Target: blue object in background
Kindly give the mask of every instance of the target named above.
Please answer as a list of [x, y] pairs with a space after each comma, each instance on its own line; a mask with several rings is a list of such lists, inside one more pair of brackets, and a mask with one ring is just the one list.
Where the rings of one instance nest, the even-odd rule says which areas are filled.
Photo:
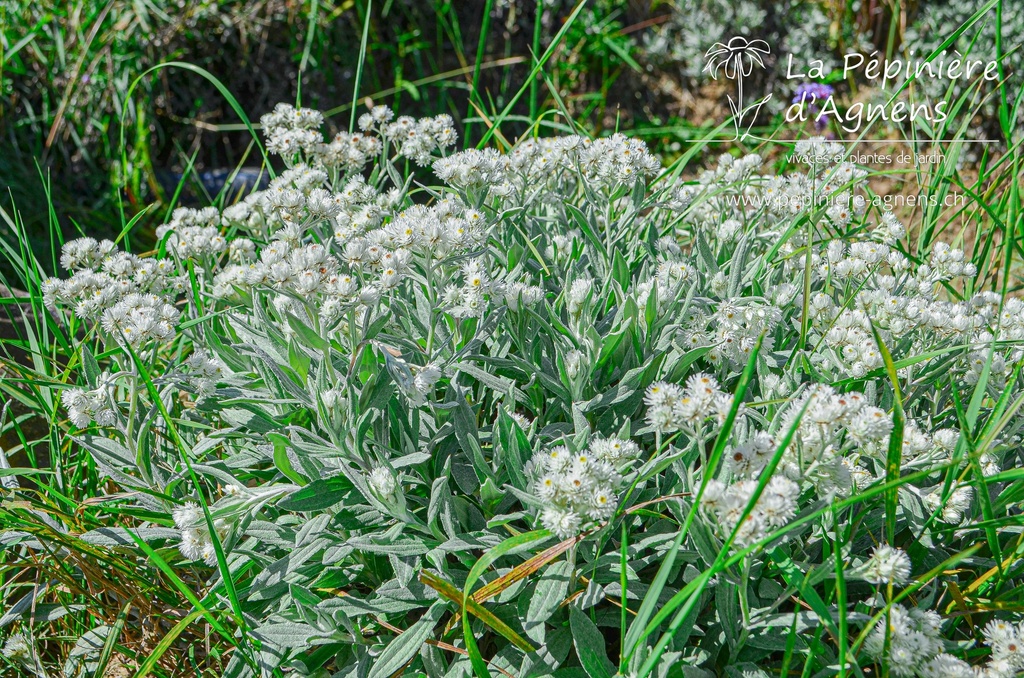
[[[215, 199], [227, 185], [225, 203], [232, 204], [252, 191], [265, 189], [269, 183], [269, 175], [265, 169], [252, 167], [244, 167], [237, 170], [233, 168], [220, 168], [191, 173], [185, 180], [178, 202], [183, 205], [209, 204], [210, 199]], [[184, 175], [180, 172], [165, 170], [156, 170], [156, 179], [167, 196], [173, 195]]]

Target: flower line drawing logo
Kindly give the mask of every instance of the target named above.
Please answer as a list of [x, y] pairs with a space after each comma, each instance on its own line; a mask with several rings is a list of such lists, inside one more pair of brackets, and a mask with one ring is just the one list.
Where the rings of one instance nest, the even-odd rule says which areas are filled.
[[[752, 75], [754, 66], [765, 69], [764, 57], [771, 53], [768, 43], [761, 39], [750, 40], [741, 36], [735, 36], [726, 43], [716, 42], [705, 53], [706, 64], [703, 70], [709, 73], [713, 79], [717, 80], [720, 69], [726, 78], [736, 80], [738, 93], [736, 101], [729, 95], [730, 108], [733, 114], [735, 133], [734, 140], [741, 140], [747, 137], [761, 107], [773, 97], [771, 93], [760, 100], [744, 107], [744, 78]], [[748, 113], [750, 122], [744, 126]]]

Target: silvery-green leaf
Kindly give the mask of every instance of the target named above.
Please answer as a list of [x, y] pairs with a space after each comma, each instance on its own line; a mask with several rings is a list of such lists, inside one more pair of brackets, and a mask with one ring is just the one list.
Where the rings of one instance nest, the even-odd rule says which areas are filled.
[[318, 610], [331, 615], [336, 619], [340, 616], [354, 618], [374, 614], [382, 614], [389, 615], [400, 614], [425, 607], [420, 601], [403, 601], [387, 598], [378, 598], [370, 601], [351, 595], [347, 595], [325, 600], [317, 606]]
[[21, 617], [23, 613], [30, 609], [34, 601], [45, 593], [50, 585], [45, 583], [33, 588], [7, 609], [0, 619], [0, 629]]
[[348, 544], [358, 550], [385, 555], [393, 554], [399, 556], [418, 556], [427, 553], [431, 548], [418, 539], [394, 539], [377, 541], [371, 536], [358, 536], [350, 539]]
[[428, 452], [415, 452], [397, 457], [388, 461], [391, 466], [396, 469], [403, 468], [420, 464], [430, 461], [432, 457]]
[[561, 668], [568, 658], [573, 646], [571, 629], [567, 625], [552, 629], [546, 633], [544, 644], [537, 648], [537, 652], [525, 656], [523, 660], [522, 673], [523, 677], [538, 678], [552, 675]]
[[[100, 546], [122, 546], [137, 547], [136, 541], [132, 539], [126, 528], [115, 527], [98, 528], [82, 534], [78, 538], [86, 542]], [[160, 527], [131, 528], [131, 532], [144, 541], [148, 542], [165, 539], [178, 541], [181, 537], [181, 533], [177, 529]]]
[[246, 528], [245, 534], [253, 537], [266, 544], [288, 548], [291, 548], [294, 544], [295, 534], [291, 531], [268, 521], [262, 520], [252, 520]]
[[31, 534], [27, 532], [15, 530], [8, 530], [0, 533], [0, 546], [4, 546], [19, 545], [38, 550], [42, 550], [44, 546], [38, 539]]
[[543, 625], [559, 607], [566, 596], [574, 568], [573, 563], [563, 560], [551, 564], [542, 571], [529, 605], [524, 625], [524, 629], [528, 636], [534, 639], [543, 638], [539, 632], [543, 630]]
[[323, 513], [302, 524], [296, 536], [296, 545], [300, 547], [305, 546], [315, 540], [326, 535], [324, 534], [332, 518], [329, 514]]
[[570, 606], [570, 626], [577, 655], [588, 676], [592, 678], [611, 678], [616, 672], [616, 668], [607, 656], [605, 639], [597, 627], [585, 613], [580, 611], [574, 606]]
[[421, 619], [392, 640], [377, 658], [367, 678], [390, 678], [413, 657], [418, 653], [426, 640], [432, 636], [435, 624], [439, 618], [444, 608], [443, 604], [439, 602], [430, 607]]
[[137, 488], [143, 485], [142, 481], [127, 474], [123, 470], [136, 468], [134, 457], [126, 447], [116, 441], [97, 435], [88, 434], [78, 438], [74, 438], [75, 443], [82, 446], [89, 451], [100, 468], [109, 478], [123, 487], [130, 488]]
[[586, 610], [600, 603], [605, 597], [603, 588], [592, 579], [588, 583], [584, 592], [577, 600], [581, 610]]
[[736, 647], [740, 634], [740, 622], [738, 592], [736, 585], [727, 581], [721, 580], [715, 590], [715, 607], [716, 613], [730, 647]]
[[354, 552], [354, 548], [348, 544], [340, 544], [326, 548], [321, 562], [325, 565], [330, 565], [341, 562]]
[[[451, 491], [448, 484], [447, 473], [443, 472], [432, 484], [427, 513], [427, 523], [438, 537], [446, 535], [453, 539], [457, 534], [451, 499]], [[438, 529], [435, 524], [439, 519], [443, 534]], [[450, 466], [450, 457], [446, 464], [446, 471]]]
[[286, 577], [304, 565], [323, 548], [328, 540], [321, 538], [316, 538], [312, 543], [300, 548], [296, 548], [261, 571], [256, 577], [251, 585], [252, 595], [262, 599], [266, 594], [266, 589], [270, 587], [285, 581]]
[[96, 670], [97, 660], [111, 630], [111, 625], [101, 625], [82, 634], [69, 652], [64, 667], [64, 677], [69, 678], [75, 678], [89, 675]]
[[320, 630], [307, 624], [292, 622], [278, 622], [264, 625], [252, 631], [253, 635], [260, 640], [274, 645], [283, 649], [300, 650], [309, 647], [313, 640], [324, 635]]
[[297, 512], [306, 512], [326, 509], [338, 503], [351, 494], [353, 490], [352, 483], [343, 475], [322, 479], [317, 479], [306, 485], [294, 491], [277, 502], [277, 506], [283, 510]]

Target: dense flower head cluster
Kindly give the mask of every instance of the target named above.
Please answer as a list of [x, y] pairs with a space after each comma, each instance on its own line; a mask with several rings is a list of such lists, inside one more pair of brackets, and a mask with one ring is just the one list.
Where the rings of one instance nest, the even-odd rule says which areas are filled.
[[543, 288], [521, 281], [514, 281], [508, 284], [501, 279], [492, 279], [479, 261], [473, 260], [463, 266], [461, 272], [461, 284], [450, 284], [443, 290], [442, 301], [445, 307], [455, 317], [460, 318], [480, 316], [486, 308], [485, 303], [492, 298], [504, 303], [512, 310], [519, 310], [523, 307], [534, 305], [544, 298]]
[[2, 651], [3, 656], [10, 661], [17, 664], [26, 664], [30, 663], [34, 656], [34, 649], [30, 641], [23, 634], [17, 633], [7, 638], [4, 644]]
[[996, 619], [988, 623], [982, 631], [985, 642], [991, 649], [991, 659], [984, 668], [985, 675], [993, 678], [1016, 675], [1024, 669], [1024, 626]]
[[665, 382], [657, 382], [648, 387], [645, 397], [645, 402], [648, 407], [647, 421], [654, 429], [664, 433], [668, 433], [684, 429], [694, 430], [713, 417], [723, 421], [732, 406], [732, 396], [721, 390], [719, 383], [713, 376], [705, 373], [698, 373], [689, 378], [684, 387]]
[[402, 116], [380, 128], [381, 135], [387, 140], [395, 144], [402, 156], [413, 160], [419, 165], [424, 166], [431, 162], [434, 151], [446, 149], [454, 145], [457, 136], [452, 118], [448, 115], [443, 114], [435, 117], [416, 120], [408, 116]]
[[[959, 657], [946, 652], [940, 634], [942, 619], [934, 611], [913, 607], [909, 608], [896, 604], [888, 612], [888, 620], [883, 618], [867, 637], [863, 647], [871, 656], [884, 661], [893, 676], [924, 678], [1012, 678], [1024, 669], [1024, 646], [1021, 626], [1000, 620], [992, 620], [982, 630], [985, 644], [991, 649], [991, 655], [987, 662], [973, 666]], [[888, 648], [886, 650], [886, 625], [889, 631]]]
[[510, 166], [509, 159], [493, 148], [479, 150], [475, 149], [468, 149], [439, 160], [434, 163], [434, 170], [438, 177], [450, 185], [464, 190], [471, 189], [487, 189], [508, 192], [512, 188], [505, 183], [509, 180]]
[[[63, 248], [62, 265], [73, 274], [67, 279], [49, 278], [42, 283], [43, 300], [48, 309], [56, 309], [58, 305], [72, 308], [78, 319], [94, 320], [104, 317], [106, 312], [126, 300], [130, 300], [128, 306], [138, 306], [142, 297], [148, 300], [152, 298], [171, 299], [183, 290], [188, 276], [180, 272], [173, 262], [165, 259], [142, 258], [132, 254], [118, 251], [115, 245], [109, 241], [98, 243], [92, 238], [85, 237], [67, 242]], [[174, 320], [169, 311], [164, 320]]]
[[185, 360], [184, 365], [188, 373], [188, 382], [200, 399], [209, 396], [215, 392], [218, 381], [223, 372], [222, 362], [214, 355], [207, 350], [198, 349]]
[[435, 162], [434, 169], [440, 178], [456, 188], [488, 191], [500, 197], [535, 190], [538, 183], [550, 185], [569, 183], [576, 184], [576, 177], [582, 176], [594, 190], [612, 190], [621, 186], [632, 187], [637, 181], [651, 178], [661, 170], [661, 163], [642, 141], [617, 134], [594, 140], [575, 135], [550, 139], [533, 139], [521, 144], [506, 157], [494, 150], [466, 150]]
[[385, 467], [378, 467], [373, 469], [368, 478], [368, 483], [371, 488], [377, 495], [381, 499], [386, 500], [394, 496], [399, 489], [398, 483], [393, 472]]
[[70, 241], [63, 246], [60, 262], [64, 269], [70, 271], [97, 267], [109, 255], [116, 250], [116, 246], [111, 240], [105, 240], [98, 242], [92, 237], [84, 237]]
[[211, 207], [199, 209], [181, 207], [174, 211], [169, 222], [159, 227], [156, 232], [157, 239], [164, 243], [168, 251], [181, 260], [190, 259], [203, 260], [209, 257], [215, 257], [226, 250], [228, 246], [227, 239], [220, 233], [221, 217], [220, 211]]
[[297, 108], [280, 102], [272, 112], [263, 116], [260, 121], [265, 133], [268, 150], [273, 153], [288, 156], [303, 152], [313, 155], [317, 153], [323, 145], [323, 136], [318, 132], [324, 121], [323, 115], [318, 111], [307, 108]]
[[891, 673], [896, 676], [915, 676], [923, 666], [941, 652], [943, 645], [940, 638], [941, 620], [939, 615], [933, 611], [914, 607], [909, 608], [896, 604], [888, 611], [887, 618], [883, 618], [870, 633], [864, 643], [864, 649], [871, 655], [886, 661]]
[[782, 476], [775, 476], [768, 483], [761, 494], [754, 499], [759, 483], [754, 480], [742, 480], [728, 485], [718, 480], [710, 480], [701, 499], [703, 508], [713, 514], [726, 538], [735, 531], [734, 546], [744, 548], [762, 540], [774, 529], [786, 525], [796, 513], [799, 485]]
[[217, 561], [216, 551], [201, 508], [196, 502], [186, 502], [185, 504], [173, 510], [172, 514], [176, 527], [182, 532], [179, 547], [182, 556], [188, 560], [201, 560], [208, 565], [216, 565]]
[[540, 518], [542, 525], [561, 539], [573, 536], [589, 523], [604, 521], [611, 517], [618, 506], [618, 492], [623, 481], [622, 471], [639, 456], [640, 450], [634, 442], [615, 438], [591, 440], [589, 448], [575, 454], [566, 446], [558, 446], [532, 460], [536, 477], [533, 482], [533, 493], [545, 503]]
[[152, 294], [142, 294], [134, 293], [126, 296], [103, 312], [100, 325], [105, 332], [135, 348], [139, 347], [151, 341], [165, 343], [173, 339], [176, 333], [175, 326], [180, 316], [180, 311], [162, 297]]
[[864, 564], [862, 568], [862, 576], [867, 580], [876, 584], [904, 585], [909, 580], [911, 572], [911, 562], [909, 557], [903, 550], [883, 544], [875, 548], [871, 556]]
[[115, 378], [106, 372], [101, 375], [95, 388], [88, 390], [80, 388], [72, 388], [64, 390], [61, 394], [61, 401], [68, 413], [71, 422], [76, 426], [82, 428], [86, 427], [93, 422], [100, 426], [109, 426], [115, 423], [116, 416], [113, 399]]
[[[937, 486], [924, 496], [924, 502], [929, 511], [937, 512], [942, 521], [955, 525], [962, 523], [973, 505], [974, 490], [971, 486], [964, 484], [956, 484], [948, 494], [943, 492], [943, 486]], [[987, 475], [994, 475], [998, 470], [990, 458], [981, 460], [983, 464], [982, 471]]]
[[417, 119], [406, 116], [396, 117], [388, 106], [376, 106], [358, 119], [361, 132], [351, 134], [341, 132], [328, 142], [320, 131], [324, 124], [324, 116], [318, 111], [306, 108], [296, 108], [287, 104], [278, 104], [272, 112], [263, 116], [260, 121], [267, 137], [267, 150], [290, 160], [301, 156], [309, 164], [345, 173], [359, 171], [380, 154], [392, 147], [399, 156], [412, 160], [422, 166], [429, 163], [435, 152], [450, 148], [455, 143], [457, 136], [453, 119], [448, 115]]
[[[686, 339], [692, 345], [712, 344], [714, 348], [707, 355], [708, 360], [720, 367], [739, 369], [747, 362], [759, 339], [763, 336], [762, 349], [770, 351], [774, 344], [773, 330], [781, 320], [781, 313], [776, 305], [756, 299], [725, 299], [706, 318], [708, 324], [703, 331], [695, 329]], [[728, 296], [727, 290], [723, 290], [723, 298]], [[713, 279], [712, 286], [718, 282]], [[701, 328], [703, 322], [696, 325]]]

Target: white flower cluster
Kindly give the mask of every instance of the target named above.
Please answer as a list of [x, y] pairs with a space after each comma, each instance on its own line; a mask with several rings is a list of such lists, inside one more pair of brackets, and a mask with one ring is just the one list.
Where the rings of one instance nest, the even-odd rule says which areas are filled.
[[420, 166], [425, 166], [430, 162], [432, 154], [439, 150], [443, 151], [456, 143], [457, 135], [452, 117], [444, 114], [430, 118], [415, 119], [408, 116], [401, 116], [390, 122], [393, 115], [387, 107], [377, 106], [368, 113], [360, 117], [359, 126], [365, 132], [375, 130], [388, 142], [396, 146], [400, 155], [413, 160]]
[[374, 493], [382, 500], [387, 501], [394, 497], [400, 488], [397, 480], [393, 472], [386, 467], [378, 466], [371, 471], [367, 480], [369, 486]]
[[933, 611], [894, 605], [889, 612], [889, 629], [890, 633], [888, 653], [885, 652], [885, 619], [881, 620], [865, 641], [864, 648], [870, 657], [885, 662], [891, 674], [898, 677], [937, 678], [1015, 678], [1024, 668], [1024, 625], [1017, 625], [1001, 620], [993, 620], [984, 627], [982, 634], [991, 651], [991, 656], [985, 664], [972, 666], [965, 661], [943, 651], [943, 643], [940, 637], [941, 618]]
[[11, 662], [23, 664], [31, 664], [34, 660], [34, 650], [32, 644], [21, 632], [10, 635], [4, 644], [2, 652], [3, 656]]
[[[933, 512], [938, 511], [938, 516], [943, 522], [955, 525], [961, 524], [965, 519], [973, 503], [974, 491], [971, 486], [964, 484], [957, 484], [947, 496], [943, 497], [943, 486], [939, 486], [924, 496], [924, 502], [929, 511]], [[989, 455], [983, 455], [982, 462], [984, 475], [994, 475], [999, 469]], [[987, 466], [984, 457], [988, 457]]]
[[422, 405], [433, 398], [436, 385], [444, 374], [442, 367], [432, 362], [422, 366], [411, 366], [404, 360], [400, 358], [394, 358], [393, 363], [401, 373], [396, 381], [402, 393], [412, 406]]
[[434, 152], [454, 146], [457, 136], [453, 119], [448, 114], [418, 120], [404, 115], [394, 120], [394, 113], [386, 106], [376, 106], [359, 118], [360, 133], [340, 133], [327, 143], [319, 129], [324, 125], [324, 114], [308, 108], [298, 108], [282, 103], [260, 119], [267, 139], [267, 150], [290, 161], [301, 158], [308, 164], [349, 173], [358, 171], [390, 146], [394, 147], [400, 156], [410, 159], [422, 166], [429, 163]]
[[734, 545], [740, 548], [745, 548], [765, 538], [771, 530], [785, 526], [796, 513], [799, 488], [796, 483], [782, 476], [776, 475], [771, 478], [749, 513], [742, 518], [759, 484], [756, 480], [744, 480], [728, 485], [716, 479], [710, 480], [701, 499], [702, 508], [712, 513], [726, 536], [736, 530]]
[[771, 333], [781, 320], [781, 311], [775, 306], [756, 299], [747, 299], [742, 301], [726, 300], [719, 304], [713, 313], [708, 316], [697, 314], [693, 316], [694, 328], [687, 335], [686, 342], [692, 346], [713, 345], [712, 350], [707, 354], [708, 360], [717, 366], [739, 370], [747, 363], [759, 337], [763, 334], [762, 351], [772, 351], [775, 339]]
[[116, 417], [114, 398], [114, 377], [105, 371], [100, 377], [95, 389], [87, 390], [79, 388], [71, 388], [64, 390], [61, 394], [62, 403], [68, 412], [69, 418], [74, 425], [79, 428], [85, 428], [93, 422], [100, 426], [108, 426], [114, 424]]
[[215, 392], [218, 378], [222, 375], [222, 362], [206, 349], [196, 349], [185, 361], [185, 366], [188, 371], [188, 383], [195, 391], [199, 401]]
[[911, 562], [909, 556], [901, 549], [892, 547], [886, 544], [882, 544], [875, 548], [871, 556], [861, 567], [860, 574], [864, 579], [875, 584], [894, 585], [904, 585], [909, 581], [911, 573]]
[[795, 479], [814, 475], [819, 468], [827, 473], [827, 467], [839, 464], [849, 472], [853, 471], [852, 465], [856, 458], [842, 459], [841, 450], [855, 449], [873, 452], [885, 449], [893, 424], [891, 416], [883, 410], [869, 404], [861, 392], [838, 393], [830, 386], [816, 385], [800, 397], [790, 401], [783, 419], [782, 428], [788, 431], [803, 411], [796, 434], [779, 468], [788, 476]]
[[642, 308], [646, 308], [649, 302], [650, 295], [654, 292], [656, 305], [659, 317], [668, 309], [673, 307], [673, 303], [679, 296], [684, 295], [689, 286], [697, 284], [699, 275], [696, 269], [688, 262], [679, 256], [678, 248], [666, 247], [667, 243], [659, 242], [663, 250], [663, 260], [658, 264], [653, 278], [644, 280], [637, 285], [634, 291], [637, 305]]
[[556, 447], [542, 457], [538, 455], [531, 462], [530, 473], [536, 476], [531, 490], [543, 503], [540, 519], [543, 526], [562, 539], [573, 536], [590, 523], [606, 520], [613, 514], [618, 504], [617, 492], [622, 485], [622, 470], [639, 456], [639, 447], [632, 441], [611, 438], [592, 440], [588, 449], [575, 454], [564, 446]]
[[175, 328], [180, 316], [179, 310], [172, 305], [166, 302], [164, 298], [153, 294], [142, 294], [134, 293], [126, 296], [102, 313], [101, 324], [102, 329], [117, 340], [122, 340], [132, 347], [137, 348], [151, 341], [168, 342], [176, 336]]
[[592, 296], [594, 289], [594, 281], [588, 277], [582, 277], [574, 280], [564, 288], [563, 293], [567, 314], [574, 320], [578, 320]]
[[[913, 339], [912, 350], [924, 352], [951, 340], [969, 343], [984, 343], [994, 329], [995, 312], [987, 295], [979, 294], [968, 302], [952, 303], [932, 298], [930, 274], [923, 265], [913, 275], [903, 255], [895, 252], [877, 252], [885, 245], [868, 245], [863, 246], [853, 258], [845, 258], [842, 244], [829, 246], [828, 261], [841, 261], [833, 269], [838, 279], [844, 263], [862, 262], [850, 269], [865, 280], [854, 301], [857, 308], [842, 308], [849, 305], [842, 297], [834, 298], [829, 294], [818, 292], [811, 298], [812, 322], [811, 339], [818, 348], [812, 359], [815, 364], [838, 373], [860, 378], [881, 367], [881, 358], [871, 328], [873, 324], [887, 345], [893, 345], [905, 338]], [[877, 258], [890, 264], [894, 275], [879, 275], [874, 264], [864, 262]], [[1021, 320], [1020, 309], [1016, 307], [1007, 314], [1011, 333]], [[873, 252], [866, 260], [864, 252]]]
[[832, 367], [858, 379], [883, 366], [883, 359], [871, 330], [871, 321], [863, 310], [844, 310], [836, 317], [825, 320], [822, 316], [828, 317], [835, 309], [833, 300], [827, 295], [819, 293], [812, 297], [809, 306], [816, 321], [821, 317], [821, 323], [815, 322], [812, 327], [828, 327], [821, 349], [812, 359], [819, 365]]
[[795, 144], [793, 156], [801, 162], [820, 171], [825, 171], [845, 158], [846, 152], [842, 144], [828, 140], [820, 136], [800, 140]]
[[936, 242], [932, 249], [929, 266], [922, 266], [918, 268], [918, 274], [920, 278], [933, 282], [948, 281], [958, 277], [973, 277], [978, 273], [975, 264], [965, 261], [965, 254], [962, 250], [952, 248], [944, 242]]
[[986, 625], [982, 632], [986, 644], [991, 648], [991, 659], [984, 668], [986, 678], [1001, 678], [1019, 675], [1019, 671], [1024, 671], [1024, 623], [1015, 625], [1001, 620], [993, 620]]
[[180, 207], [171, 214], [171, 221], [157, 228], [156, 235], [158, 240], [166, 243], [168, 251], [180, 259], [193, 259], [201, 261], [210, 258], [215, 258], [228, 249], [227, 239], [221, 234], [220, 229], [222, 219], [219, 211], [213, 207], [198, 209]]
[[611, 136], [591, 141], [584, 140], [578, 154], [578, 158], [573, 158], [586, 180], [598, 186], [611, 187], [619, 185], [630, 186], [638, 180], [646, 179], [657, 174], [662, 168], [660, 160], [649, 152], [645, 143], [637, 139], [632, 139], [619, 132]]
[[[988, 345], [994, 337], [1007, 338], [1021, 335], [1024, 305], [1007, 303], [1006, 313], [998, 313], [999, 296], [984, 292], [964, 302], [950, 302], [939, 297], [940, 285], [978, 273], [963, 251], [935, 242], [928, 263], [914, 264], [904, 253], [900, 244], [907, 230], [891, 212], [883, 212], [876, 226], [841, 238], [824, 238], [812, 245], [809, 345], [813, 347], [810, 362], [829, 379], [863, 378], [883, 367], [872, 325], [890, 349], [902, 344], [908, 354], [920, 354], [955, 344]], [[759, 157], [720, 158], [718, 167], [704, 172], [696, 184], [669, 188], [664, 205], [680, 214], [677, 232], [681, 240], [699, 240], [713, 247], [711, 254], [726, 254], [723, 244], [739, 238], [747, 259], [776, 245], [783, 261], [780, 278], [768, 287], [775, 304], [803, 306], [802, 294], [793, 299], [805, 273], [804, 233], [789, 231], [793, 214], [825, 212], [822, 229], [842, 231], [866, 212], [865, 198], [855, 193], [866, 173], [845, 160], [843, 147], [818, 138], [799, 143], [794, 155], [807, 159], [808, 172], [781, 176], [754, 176]], [[749, 348], [756, 331], [737, 333], [726, 324], [721, 328], [733, 341], [712, 340], [715, 327], [686, 327], [686, 339], [692, 346], [718, 344], [709, 357], [713, 360], [729, 351], [718, 346]], [[708, 281], [715, 297], [729, 300], [734, 279], [725, 268]], [[989, 355], [981, 350], [964, 363], [967, 384], [976, 383]], [[994, 356], [990, 371], [993, 387], [998, 389], [1007, 369], [1003, 355]], [[725, 364], [734, 369], [744, 356], [736, 352]], [[775, 324], [769, 319], [766, 340], [771, 341]], [[1019, 359], [1019, 349], [1013, 348], [1010, 358]]]
[[699, 183], [706, 185], [718, 185], [725, 184], [730, 185], [741, 184], [749, 179], [761, 168], [763, 160], [759, 154], [746, 154], [738, 158], [726, 153], [718, 155], [716, 167], [701, 173]]
[[[203, 561], [206, 565], [213, 566], [217, 564], [216, 551], [201, 507], [196, 502], [187, 502], [171, 511], [176, 526], [181, 533], [181, 540], [179, 544], [179, 550], [184, 558], [191, 561]], [[222, 545], [227, 532], [228, 524], [221, 519], [214, 521]]]
[[520, 281], [516, 281], [506, 284], [502, 279], [491, 278], [480, 259], [474, 259], [463, 265], [461, 269], [462, 285], [449, 284], [442, 294], [442, 306], [456, 318], [479, 317], [487, 307], [487, 300], [494, 300], [513, 311], [517, 311], [527, 306], [533, 306], [544, 298], [543, 288]]
[[687, 221], [702, 225], [702, 232], [709, 242], [733, 240], [740, 232], [746, 219], [742, 211], [737, 209], [737, 193], [741, 196], [753, 195], [752, 182], [755, 173], [762, 165], [762, 157], [756, 154], [749, 154], [737, 159], [727, 153], [718, 156], [717, 167], [701, 171], [696, 183], [677, 184], [669, 187], [664, 198], [664, 204], [667, 209], [684, 214]]
[[[296, 299], [303, 299], [318, 310], [320, 322], [328, 328], [349, 311], [359, 313], [399, 287], [412, 270], [413, 258], [421, 257], [425, 263], [479, 248], [485, 242], [489, 229], [487, 220], [452, 197], [439, 200], [429, 206], [412, 206], [393, 215], [392, 210], [393, 196], [378, 193], [360, 177], [349, 181], [341, 192], [333, 194], [318, 188], [290, 189], [272, 185], [268, 192], [277, 191], [278, 198], [257, 194], [249, 217], [258, 209], [267, 213], [266, 204], [286, 202], [281, 196], [289, 193], [289, 213], [270, 205], [271, 220], [262, 220], [264, 224], [280, 223], [281, 227], [270, 235], [274, 239], [260, 250], [246, 247], [242, 262], [228, 264], [214, 276], [214, 294], [223, 298], [232, 297], [235, 289], [270, 289], [291, 294], [275, 296], [277, 307], [300, 315]], [[448, 305], [479, 310], [483, 293], [506, 290], [489, 281], [484, 285], [470, 273], [483, 271], [479, 264], [466, 263], [467, 281], [458, 296], [450, 289], [445, 294]], [[333, 238], [328, 246], [303, 241], [304, 230], [314, 222], [326, 223]], [[513, 285], [511, 291], [525, 296], [527, 302], [536, 295]], [[324, 205], [309, 209], [312, 203], [318, 201]], [[322, 182], [326, 176], [314, 177]], [[243, 218], [240, 212], [232, 218]]]
[[578, 135], [544, 139], [532, 139], [518, 145], [507, 157], [492, 149], [463, 151], [435, 162], [433, 168], [438, 177], [456, 188], [488, 191], [503, 196], [535, 194], [538, 185], [561, 186], [575, 193], [580, 175], [591, 188], [613, 191], [620, 187], [633, 187], [637, 181], [655, 176], [661, 169], [661, 161], [649, 151], [643, 141], [629, 138], [622, 134], [592, 140]]
[[541, 287], [520, 281], [514, 281], [503, 286], [505, 304], [511, 312], [517, 312], [526, 307], [535, 305], [542, 301], [545, 297], [545, 292]]
[[[339, 193], [331, 193], [322, 190], [329, 177], [328, 173], [322, 169], [316, 169], [304, 164], [298, 164], [286, 170], [269, 182], [267, 189], [251, 193], [233, 205], [224, 209], [221, 215], [221, 227], [235, 228], [262, 240], [269, 238], [271, 233], [284, 229], [292, 240], [300, 239], [305, 229], [316, 225], [339, 212], [347, 205], [355, 204], [359, 198], [357, 188], [366, 186], [361, 176], [357, 175], [350, 180], [350, 188]], [[253, 250], [244, 242], [236, 246], [237, 239], [228, 246], [237, 248], [231, 258], [238, 261], [253, 259]]]
[[72, 271], [80, 269], [95, 268], [108, 256], [116, 250], [116, 246], [111, 240], [105, 240], [98, 242], [92, 237], [83, 237], [66, 243], [63, 247], [60, 261], [61, 265], [65, 270]]
[[721, 391], [717, 379], [705, 373], [698, 373], [690, 377], [684, 387], [662, 381], [654, 382], [646, 391], [645, 402], [648, 407], [647, 421], [654, 430], [667, 433], [683, 430], [693, 431], [699, 429], [710, 417], [717, 417], [719, 421], [724, 420], [732, 406], [732, 395]]
[[892, 606], [888, 613], [888, 648], [886, 653], [886, 618], [882, 619], [866, 638], [863, 646], [866, 653], [877, 660], [885, 662], [892, 676], [902, 677], [943, 675], [932, 673], [926, 674], [920, 673], [928, 662], [934, 659], [943, 649], [940, 633], [942, 620], [934, 611], [914, 607], [909, 609], [898, 604]]
[[299, 108], [280, 102], [272, 112], [262, 116], [260, 121], [267, 141], [267, 150], [272, 153], [288, 157], [304, 152], [310, 155], [317, 155], [323, 145], [323, 137], [319, 130], [324, 122], [324, 116], [318, 111], [307, 108]]
[[187, 276], [180, 274], [173, 262], [163, 259], [142, 258], [135, 255], [118, 251], [111, 241], [98, 242], [91, 238], [82, 238], [67, 242], [63, 248], [62, 262], [66, 269], [74, 272], [68, 280], [49, 278], [42, 283], [43, 302], [53, 311], [59, 306], [71, 307], [78, 318], [85, 320], [95, 320], [126, 297], [141, 294], [149, 294], [167, 297], [182, 291], [187, 281]]
[[457, 252], [479, 248], [485, 243], [488, 232], [486, 227], [487, 221], [478, 210], [467, 208], [457, 200], [445, 197], [429, 206], [413, 205], [395, 215], [391, 222], [384, 227], [378, 236], [382, 243], [391, 248], [407, 248], [417, 253], [441, 260]]
[[450, 185], [465, 190], [494, 189], [500, 187], [499, 192], [510, 192], [512, 186], [508, 184], [510, 163], [509, 158], [492, 148], [482, 150], [468, 149], [438, 160], [433, 165], [433, 170], [438, 177]]
[[737, 445], [730, 450], [727, 456], [727, 462], [734, 475], [740, 477], [753, 477], [758, 475], [770, 461], [777, 448], [776, 442], [771, 435], [763, 431], [758, 431], [746, 441]]
[[1020, 674], [1007, 662], [995, 660], [989, 662], [983, 666], [973, 666], [967, 662], [952, 655], [944, 653], [940, 653], [919, 668], [917, 675], [921, 678], [1013, 678]]

